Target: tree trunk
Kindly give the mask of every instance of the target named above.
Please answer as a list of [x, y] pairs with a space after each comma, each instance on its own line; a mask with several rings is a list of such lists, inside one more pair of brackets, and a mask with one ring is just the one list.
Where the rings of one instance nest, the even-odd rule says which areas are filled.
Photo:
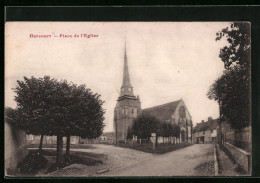
[[43, 134], [41, 134], [40, 142], [39, 147], [39, 153], [42, 153], [42, 149], [43, 139]]
[[63, 152], [62, 154], [63, 148], [63, 137], [61, 135], [57, 135], [57, 149], [56, 162], [58, 166], [61, 166], [63, 163]]
[[158, 146], [158, 136], [156, 136], [156, 146]]
[[66, 150], [66, 156], [68, 157], [70, 154], [70, 135], [67, 136]]

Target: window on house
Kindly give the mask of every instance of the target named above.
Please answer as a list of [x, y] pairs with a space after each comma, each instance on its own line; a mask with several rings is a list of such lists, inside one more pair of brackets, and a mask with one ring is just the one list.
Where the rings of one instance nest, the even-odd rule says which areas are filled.
[[213, 133], [213, 129], [212, 128], [211, 133]]
[[205, 135], [205, 131], [203, 131], [203, 135]]

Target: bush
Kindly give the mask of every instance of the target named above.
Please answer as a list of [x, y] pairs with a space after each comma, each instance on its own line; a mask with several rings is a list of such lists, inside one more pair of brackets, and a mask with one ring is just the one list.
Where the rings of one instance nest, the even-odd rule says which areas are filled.
[[47, 164], [47, 159], [41, 154], [37, 151], [32, 151], [30, 152], [19, 162], [17, 166], [18, 170], [20, 170], [21, 173], [32, 174], [36, 174], [39, 170], [44, 169]]

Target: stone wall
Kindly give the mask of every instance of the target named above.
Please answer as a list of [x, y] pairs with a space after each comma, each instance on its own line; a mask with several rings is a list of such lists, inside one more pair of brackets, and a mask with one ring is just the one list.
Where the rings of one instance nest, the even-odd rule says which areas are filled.
[[251, 174], [251, 166], [252, 166], [251, 162], [251, 158], [252, 158], [250, 154], [250, 153], [247, 152], [227, 142], [225, 142], [224, 148], [231, 154], [234, 159], [244, 170], [250, 174]]
[[21, 129], [13, 127], [7, 122], [5, 122], [5, 168], [5, 174], [7, 175], [11, 175], [17, 172], [17, 165], [20, 160], [25, 156], [26, 156], [27, 152], [26, 135], [25, 131]]
[[236, 130], [231, 128], [226, 128], [222, 131], [224, 131], [224, 138], [225, 142], [227, 142], [231, 144], [248, 152], [251, 152], [252, 150], [251, 141], [252, 143], [252, 136], [251, 125], [240, 130]]

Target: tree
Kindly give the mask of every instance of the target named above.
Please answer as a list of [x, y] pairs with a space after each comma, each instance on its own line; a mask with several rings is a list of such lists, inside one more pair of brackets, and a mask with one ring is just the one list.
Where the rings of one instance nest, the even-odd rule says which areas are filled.
[[72, 84], [69, 91], [68, 106], [69, 114], [67, 128], [65, 132], [67, 137], [66, 155], [69, 155], [70, 143], [70, 136], [73, 135], [79, 136], [83, 138], [87, 138], [91, 139], [99, 137], [102, 134], [104, 126], [104, 115], [105, 111], [101, 108], [104, 102], [100, 99], [101, 95], [94, 93], [89, 89], [88, 90], [84, 84], [79, 86]]
[[218, 101], [220, 110], [220, 125], [222, 120], [226, 120], [230, 123], [233, 128], [240, 129], [250, 124], [250, 54], [251, 50], [250, 39], [250, 23], [233, 22], [231, 26], [221, 30], [217, 34], [216, 42], [226, 37], [228, 42], [228, 46], [226, 46], [220, 50], [219, 56], [224, 63], [225, 70], [222, 76], [217, 79], [211, 86], [207, 94], [209, 99]]
[[250, 55], [251, 51], [250, 38], [251, 37], [250, 32], [250, 23], [240, 22], [235, 22], [230, 25], [230, 27], [227, 27], [216, 33], [216, 41], [218, 41], [225, 37], [228, 42], [229, 46], [224, 46], [220, 51], [220, 52], [219, 56], [224, 63], [224, 65], [225, 69], [230, 70], [235, 65], [239, 65], [245, 68], [249, 69], [250, 67]]
[[92, 92], [83, 85], [77, 86], [72, 83], [68, 84], [66, 80], [58, 81], [47, 76], [40, 78], [31, 77], [30, 79], [24, 76], [24, 81], [17, 81], [18, 84], [14, 90], [17, 95], [15, 98], [18, 106], [19, 116], [18, 125], [24, 127], [28, 133], [36, 134], [53, 135], [57, 135], [57, 162], [58, 166], [63, 164], [62, 148], [63, 144], [62, 138], [67, 135], [67, 153], [69, 153], [69, 144], [70, 144], [68, 136], [75, 135], [85, 138], [94, 138], [102, 134], [103, 126], [104, 128], [103, 119], [104, 111], [102, 108], [103, 101], [100, 100], [100, 95]]
[[164, 137], [165, 137], [169, 138], [172, 134], [173, 130], [173, 125], [169, 123], [164, 122], [164, 123], [161, 124], [162, 131], [163, 141], [164, 144]]
[[208, 95], [209, 99], [212, 99], [218, 101], [220, 108], [220, 122], [226, 120], [230, 123], [233, 128], [238, 129], [244, 128], [250, 124], [250, 93], [249, 78], [245, 79], [244, 76], [246, 71], [237, 66], [230, 70], [225, 72], [221, 77], [216, 80], [210, 88]]
[[142, 140], [142, 139], [149, 138], [150, 138], [152, 132], [153, 133], [157, 133], [158, 129], [158, 128], [160, 125], [160, 121], [155, 117], [145, 113], [143, 113], [139, 115], [134, 121], [132, 129], [132, 133]]
[[127, 139], [132, 139], [133, 137], [133, 135], [132, 128], [128, 127], [127, 134]]
[[180, 127], [178, 125], [174, 124], [172, 126], [171, 136], [173, 136], [177, 138], [181, 137], [180, 136]]
[[15, 120], [15, 124], [25, 129], [27, 134], [41, 135], [41, 139], [39, 147], [41, 153], [42, 146], [43, 134], [51, 134], [50, 123], [46, 123], [51, 119], [47, 112], [49, 107], [48, 100], [45, 100], [48, 95], [49, 90], [56, 81], [57, 80], [52, 80], [48, 77], [38, 79], [34, 77], [28, 78], [24, 76], [24, 81], [17, 81], [17, 85], [14, 89], [17, 95], [15, 98], [18, 106], [17, 111], [18, 118]]

